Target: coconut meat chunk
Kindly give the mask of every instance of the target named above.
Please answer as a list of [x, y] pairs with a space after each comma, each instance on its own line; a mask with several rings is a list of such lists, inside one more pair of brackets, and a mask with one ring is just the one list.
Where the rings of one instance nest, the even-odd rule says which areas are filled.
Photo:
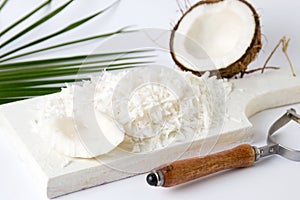
[[[224, 68], [237, 61], [242, 57], [250, 46], [255, 34], [256, 25], [252, 10], [243, 2], [236, 0], [226, 0], [215, 3], [206, 3], [194, 7], [188, 12], [186, 14], [179, 23], [173, 39], [173, 50], [175, 53], [180, 52], [181, 57], [176, 55], [176, 60], [186, 67], [186, 68], [199, 71]], [[186, 60], [200, 60], [200, 64], [193, 65]], [[195, 66], [202, 67], [199, 69]]]

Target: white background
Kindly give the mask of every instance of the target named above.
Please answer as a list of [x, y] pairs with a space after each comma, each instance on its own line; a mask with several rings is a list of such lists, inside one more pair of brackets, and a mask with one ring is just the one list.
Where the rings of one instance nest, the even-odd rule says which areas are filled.
[[[300, 163], [290, 161], [278, 156], [274, 156], [263, 160], [252, 167], [245, 169], [232, 170], [177, 187], [167, 189], [149, 187], [145, 182], [145, 175], [138, 176], [57, 198], [62, 200], [87, 199], [157, 199], [273, 199], [299, 199], [298, 181], [300, 180]], [[137, 28], [157, 28], [170, 29], [180, 14], [175, 0], [122, 0], [119, 6], [102, 16], [97, 18], [78, 30], [67, 34], [60, 38], [45, 42], [41, 46], [65, 40], [69, 38], [77, 38], [116, 29], [128, 25], [133, 25]], [[261, 66], [271, 50], [282, 36], [286, 35], [292, 39], [289, 49], [290, 56], [296, 69], [300, 66], [300, 59], [298, 55], [300, 50], [300, 31], [298, 26], [300, 17], [300, 2], [295, 0], [284, 1], [274, 0], [270, 1], [264, 0], [250, 1], [257, 9], [261, 18], [264, 47], [258, 58], [251, 66], [252, 68]], [[44, 199], [44, 195], [39, 191], [38, 187], [17, 154], [0, 127], [0, 199]], [[81, 0], [77, 0], [57, 17], [9, 46], [5, 49], [1, 49], [0, 52], [7, 50], [39, 36], [48, 34], [60, 27], [64, 27], [69, 22], [92, 13], [108, 5], [113, 1]], [[268, 128], [276, 118], [283, 114], [289, 106], [262, 112], [251, 118], [255, 134], [254, 145], [264, 145]], [[42, 2], [38, 0], [10, 0], [6, 8], [0, 14], [0, 30], [11, 23]], [[291, 125], [286, 130], [286, 134], [281, 138], [284, 143], [295, 147], [300, 146], [300, 136], [296, 135], [300, 128], [295, 125]], [[277, 52], [271, 62], [271, 66], [289, 67], [282, 53]], [[42, 15], [63, 2], [54, 0], [51, 7], [45, 9], [35, 17], [27, 22], [31, 23]], [[68, 52], [91, 52], [92, 46], [68, 49]], [[5, 37], [0, 38], [0, 43], [11, 36], [15, 31]], [[49, 56], [58, 52], [52, 52], [48, 54], [39, 56]], [[300, 111], [300, 105], [294, 105], [294, 107]], [[15, 30], [20, 30], [24, 25]]]

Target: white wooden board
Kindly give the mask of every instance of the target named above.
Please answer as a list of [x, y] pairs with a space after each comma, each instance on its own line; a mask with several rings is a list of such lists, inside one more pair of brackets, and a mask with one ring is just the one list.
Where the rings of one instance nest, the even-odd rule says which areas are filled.
[[44, 97], [4, 105], [0, 107], [0, 123], [1, 127], [5, 128], [7, 135], [15, 146], [16, 151], [20, 154], [28, 166], [29, 169], [49, 198], [52, 198], [76, 191], [99, 185], [149, 171], [153, 168], [170, 161], [193, 156], [198, 156], [204, 152], [199, 150], [203, 144], [208, 144], [213, 143], [217, 139], [217, 144], [213, 147], [213, 151], [228, 148], [242, 142], [251, 142], [252, 136], [249, 130], [252, 126], [248, 119], [252, 115], [258, 112], [270, 108], [300, 102], [300, 77], [292, 77], [289, 69], [283, 69], [276, 71], [270, 71], [262, 75], [249, 76], [243, 79], [231, 80], [233, 84], [233, 90], [230, 94], [228, 102], [226, 106], [226, 114], [229, 120], [224, 124], [220, 135], [215, 135], [208, 138], [194, 141], [192, 144], [181, 144], [145, 154], [131, 154], [125, 153], [115, 150], [108, 154], [95, 159], [72, 159], [59, 154], [49, 147], [49, 145], [42, 140], [39, 134], [35, 133], [32, 128], [32, 124], [37, 113], [37, 104], [43, 101]]

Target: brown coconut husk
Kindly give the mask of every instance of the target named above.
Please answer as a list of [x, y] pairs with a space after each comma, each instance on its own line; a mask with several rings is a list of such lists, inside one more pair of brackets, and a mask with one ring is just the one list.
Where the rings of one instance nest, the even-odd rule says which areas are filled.
[[[240, 73], [243, 75], [247, 68], [247, 67], [257, 56], [262, 47], [261, 36], [261, 30], [259, 16], [254, 8], [251, 4], [244, 0], [238, 0], [245, 4], [251, 9], [256, 25], [255, 32], [251, 43], [244, 54], [236, 61], [225, 68], [223, 68], [216, 70], [209, 70], [211, 76], [215, 75], [224, 78], [230, 78]], [[178, 66], [180, 68], [184, 71], [189, 71], [198, 76], [200, 76], [207, 71], [197, 71], [187, 68], [178, 61], [174, 52], [173, 45], [175, 33], [177, 31], [180, 24], [183, 18], [191, 11], [195, 8], [202, 5], [207, 4], [211, 4], [220, 2], [225, 0], [205, 0], [199, 2], [194, 5], [187, 11], [183, 15], [172, 30], [170, 42], [170, 47], [171, 55], [174, 61]]]

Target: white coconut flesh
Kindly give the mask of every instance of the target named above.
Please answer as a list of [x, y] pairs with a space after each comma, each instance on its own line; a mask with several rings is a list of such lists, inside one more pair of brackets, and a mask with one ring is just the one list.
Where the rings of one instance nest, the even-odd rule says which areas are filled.
[[172, 46], [172, 50], [176, 57], [176, 60], [188, 69], [199, 71], [218, 69], [224, 68], [237, 61], [244, 55], [248, 47], [250, 47], [252, 41], [255, 33], [256, 25], [252, 10], [243, 2], [236, 0], [226, 0], [215, 3], [202, 4], [191, 9], [181, 20], [174, 35]]
[[[201, 77], [197, 77], [188, 72], [184, 72], [177, 70], [172, 71], [158, 68], [154, 74], [154, 67], [116, 73], [105, 72], [102, 77], [92, 77], [91, 81], [86, 81], [81, 85], [69, 85], [56, 95], [48, 97], [47, 101], [40, 106], [40, 114], [37, 118], [36, 131], [41, 135], [51, 151], [55, 150], [63, 155], [80, 158], [91, 158], [108, 153], [117, 148], [130, 152], [147, 152], [163, 148], [173, 144], [191, 139], [205, 137], [209, 130], [215, 123], [220, 124], [220, 120], [214, 117], [223, 117], [220, 108], [226, 98], [227, 91], [231, 90], [230, 84], [214, 77], [208, 77], [208, 72]], [[124, 99], [127, 105], [122, 106]], [[149, 83], [147, 78], [151, 78]]]

